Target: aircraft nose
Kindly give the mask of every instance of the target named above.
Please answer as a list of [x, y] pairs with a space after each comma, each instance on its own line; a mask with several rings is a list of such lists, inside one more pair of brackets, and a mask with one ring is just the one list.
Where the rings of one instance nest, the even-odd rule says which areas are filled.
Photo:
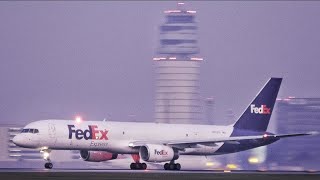
[[21, 135], [18, 135], [14, 136], [13, 140], [12, 138], [13, 143], [19, 146], [21, 146], [23, 143], [24, 139]]

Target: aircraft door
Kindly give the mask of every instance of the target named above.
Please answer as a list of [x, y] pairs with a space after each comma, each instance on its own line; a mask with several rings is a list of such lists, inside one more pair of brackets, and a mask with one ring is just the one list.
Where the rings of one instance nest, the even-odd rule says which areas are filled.
[[48, 126], [48, 136], [49, 134], [48, 142], [49, 140], [48, 144], [53, 145], [55, 145], [57, 139], [56, 134], [56, 129], [55, 124], [51, 123], [49, 123]]

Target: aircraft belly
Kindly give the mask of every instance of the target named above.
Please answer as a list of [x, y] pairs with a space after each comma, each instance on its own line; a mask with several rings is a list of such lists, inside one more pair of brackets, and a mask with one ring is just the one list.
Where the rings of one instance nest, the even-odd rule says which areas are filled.
[[129, 142], [125, 141], [110, 141], [109, 144], [108, 151], [110, 152], [117, 153], [122, 154], [120, 153], [126, 154], [137, 153], [139, 152], [139, 148], [132, 148], [128, 146]]

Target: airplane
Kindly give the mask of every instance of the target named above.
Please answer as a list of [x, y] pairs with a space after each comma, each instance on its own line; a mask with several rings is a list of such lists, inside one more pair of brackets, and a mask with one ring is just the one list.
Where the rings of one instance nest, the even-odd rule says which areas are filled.
[[112, 160], [117, 158], [119, 154], [131, 154], [133, 161], [130, 165], [130, 169], [146, 169], [148, 165], [144, 162], [160, 163], [165, 162], [164, 167], [165, 170], [180, 170], [182, 166], [174, 161], [183, 155], [194, 155], [199, 156], [218, 155], [238, 152], [255, 148], [273, 143], [282, 138], [310, 135], [314, 135], [318, 132], [313, 132], [289, 134], [274, 134], [267, 131], [268, 125], [281, 84], [283, 78], [270, 78], [236, 122], [227, 126], [184, 124], [176, 124], [133, 122], [99, 121], [85, 121], [63, 120], [54, 119], [35, 121], [25, 126], [21, 132], [13, 138], [13, 142], [18, 146], [39, 149], [42, 154], [45, 161], [45, 168], [50, 169], [54, 166], [49, 157], [50, 150], [80, 150], [80, 155], [84, 161], [96, 162]]

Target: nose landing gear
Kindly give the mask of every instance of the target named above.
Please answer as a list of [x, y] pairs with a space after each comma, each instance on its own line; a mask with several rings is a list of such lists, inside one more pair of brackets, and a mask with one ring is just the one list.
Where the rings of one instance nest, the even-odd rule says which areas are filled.
[[48, 163], [45, 163], [44, 167], [47, 169], [52, 169], [53, 165], [51, 162], [46, 162]]
[[44, 149], [39, 152], [42, 153], [43, 158], [46, 162], [47, 161], [44, 166], [46, 169], [51, 169], [53, 168], [53, 164], [51, 163], [50, 156], [50, 150], [48, 149]]

